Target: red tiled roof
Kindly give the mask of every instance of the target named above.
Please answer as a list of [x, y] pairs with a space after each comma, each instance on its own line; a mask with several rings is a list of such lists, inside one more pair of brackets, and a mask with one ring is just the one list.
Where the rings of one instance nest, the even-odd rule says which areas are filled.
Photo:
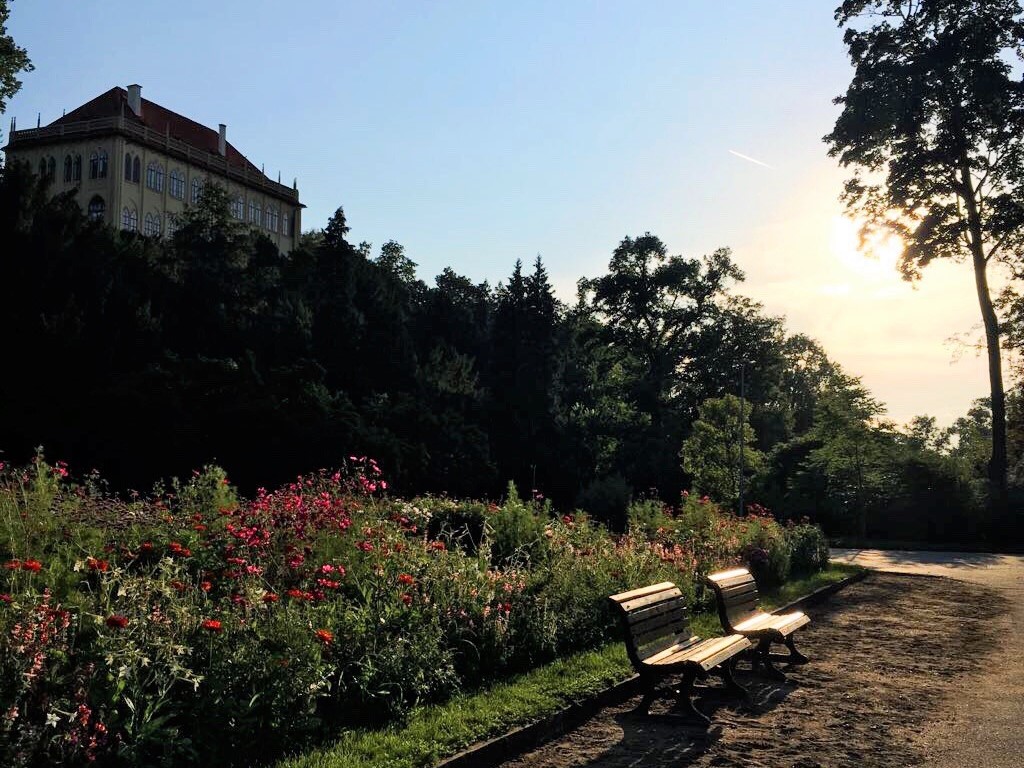
[[[49, 125], [58, 125], [81, 121], [113, 117], [121, 115], [161, 134], [169, 133], [171, 137], [185, 142], [194, 147], [218, 155], [219, 136], [218, 132], [146, 99], [142, 98], [141, 117], [135, 115], [128, 105], [128, 95], [125, 88], [115, 87], [66, 114]], [[257, 173], [261, 171], [228, 142], [226, 149], [228, 164]]]

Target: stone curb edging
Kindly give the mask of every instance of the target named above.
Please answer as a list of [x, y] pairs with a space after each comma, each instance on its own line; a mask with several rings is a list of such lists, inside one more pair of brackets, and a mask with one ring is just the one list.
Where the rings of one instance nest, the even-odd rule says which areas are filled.
[[[640, 678], [636, 674], [536, 722], [515, 729], [489, 740], [479, 743], [435, 764], [435, 768], [493, 768], [510, 759], [551, 739], [564, 734], [584, 723], [602, 708], [621, 703], [640, 692]], [[869, 572], [865, 569], [840, 581], [826, 585], [773, 611], [773, 613], [789, 612], [818, 602], [851, 584], [863, 580]]]

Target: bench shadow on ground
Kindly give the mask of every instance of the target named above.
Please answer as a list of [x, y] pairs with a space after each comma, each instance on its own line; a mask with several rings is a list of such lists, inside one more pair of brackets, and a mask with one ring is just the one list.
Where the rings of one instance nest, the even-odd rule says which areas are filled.
[[736, 680], [747, 689], [750, 695], [745, 701], [715, 683], [695, 688], [693, 700], [699, 710], [713, 719], [712, 725], [706, 728], [676, 714], [672, 698], [661, 699], [653, 704], [650, 717], [630, 709], [613, 717], [624, 735], [618, 743], [584, 765], [635, 765], [647, 768], [674, 768], [691, 764], [709, 750], [720, 738], [724, 728], [741, 718], [756, 718], [780, 705], [799, 684], [792, 677], [783, 683], [738, 670]]

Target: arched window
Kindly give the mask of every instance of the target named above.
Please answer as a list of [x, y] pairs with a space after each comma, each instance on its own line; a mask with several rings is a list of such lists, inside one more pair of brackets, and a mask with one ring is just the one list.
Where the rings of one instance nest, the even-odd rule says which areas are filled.
[[131, 153], [126, 153], [124, 163], [124, 179], [130, 182], [132, 179], [132, 157]]
[[153, 190], [159, 192], [163, 191], [164, 170], [162, 164], [152, 160], [147, 166], [146, 185]]
[[88, 218], [93, 221], [102, 221], [105, 213], [105, 203], [102, 197], [95, 195], [90, 201], [88, 207]]
[[282, 216], [281, 220], [282, 228], [282, 234], [287, 237], [291, 237], [291, 212], [285, 211]]
[[45, 179], [47, 170], [46, 163], [46, 157], [41, 157], [39, 163], [38, 176]]
[[178, 229], [178, 223], [176, 215], [171, 213], [166, 213], [166, 233], [168, 237], [172, 237]]
[[202, 195], [205, 186], [203, 181], [198, 178], [193, 178], [191, 186], [191, 204], [197, 204]]
[[100, 148], [97, 153], [98, 157], [98, 178], [102, 179], [107, 177], [108, 165], [108, 157], [106, 151]]
[[276, 206], [267, 206], [266, 213], [266, 228], [272, 232], [277, 232], [278, 230], [279, 215]]
[[82, 175], [82, 157], [80, 154], [76, 154], [74, 158], [73, 167], [73, 181], [81, 181]]
[[56, 176], [56, 163], [55, 158], [51, 156], [48, 158], [47, 165], [47, 179], [54, 180]]
[[169, 173], [169, 192], [172, 197], [180, 200], [185, 198], [185, 178], [184, 173], [174, 169]]
[[242, 196], [236, 196], [231, 203], [231, 213], [234, 218], [240, 220], [244, 220], [245, 205]]
[[132, 181], [137, 184], [140, 180], [140, 176], [141, 162], [140, 157], [136, 155], [133, 160], [132, 173]]
[[125, 206], [123, 210], [122, 215], [122, 227], [125, 231], [134, 232], [138, 232], [138, 213], [133, 208]]
[[250, 223], [257, 226], [261, 225], [262, 217], [262, 210], [260, 205], [254, 201], [250, 201], [249, 207]]
[[99, 154], [95, 151], [90, 154], [89, 175], [89, 179], [95, 179], [99, 177], [98, 171], [99, 167]]
[[64, 172], [63, 179], [65, 183], [69, 183], [72, 181], [73, 161], [71, 155], [69, 154], [65, 156], [64, 165]]
[[151, 237], [158, 237], [161, 232], [161, 215], [158, 213], [146, 213], [144, 221], [144, 235]]

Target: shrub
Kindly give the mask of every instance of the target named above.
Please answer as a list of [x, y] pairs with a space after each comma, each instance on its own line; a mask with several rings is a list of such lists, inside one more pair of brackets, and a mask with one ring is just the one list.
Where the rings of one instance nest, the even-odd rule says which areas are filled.
[[790, 526], [786, 528], [786, 535], [792, 555], [792, 573], [799, 575], [804, 575], [823, 569], [828, 565], [829, 557], [829, 549], [827, 540], [820, 527], [805, 523]]

